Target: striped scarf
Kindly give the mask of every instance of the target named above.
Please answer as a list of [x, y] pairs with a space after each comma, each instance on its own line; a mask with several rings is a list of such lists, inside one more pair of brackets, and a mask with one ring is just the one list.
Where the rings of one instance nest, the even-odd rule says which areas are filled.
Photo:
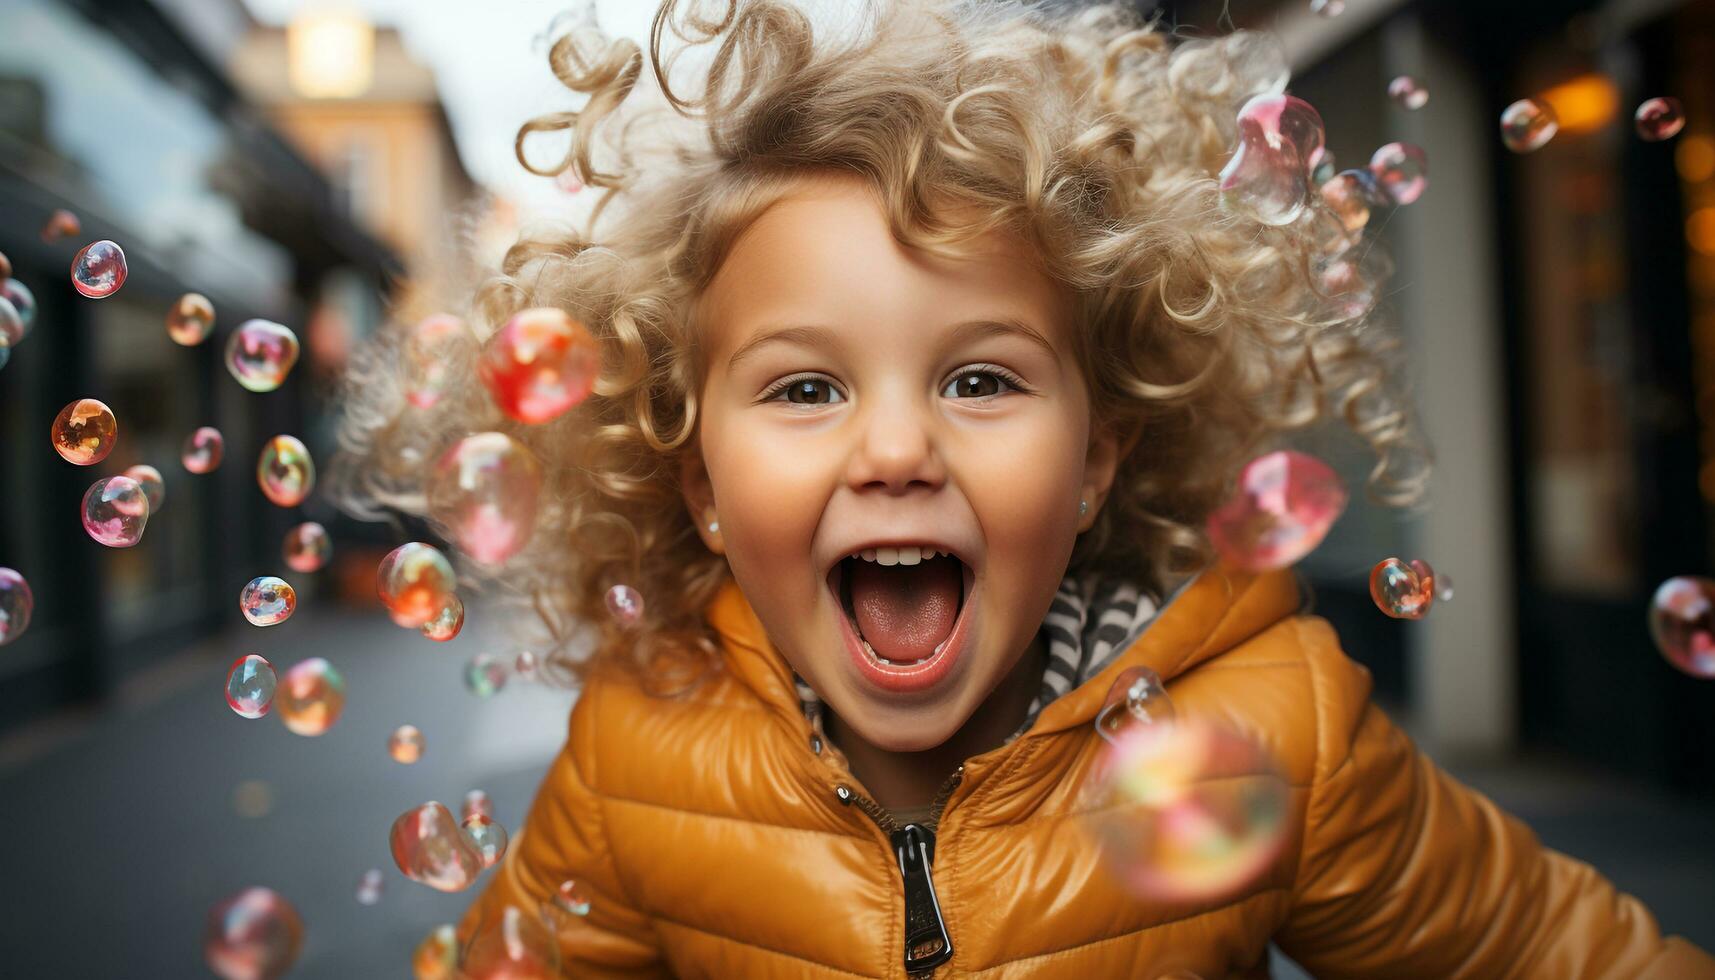
[[[1049, 659], [1039, 689], [1021, 726], [1007, 739], [1008, 743], [1029, 729], [1045, 706], [1094, 676], [1135, 640], [1159, 609], [1160, 603], [1131, 582], [1119, 579], [1099, 579], [1094, 574], [1084, 578], [1064, 577], [1041, 628]], [[819, 733], [822, 702], [807, 683], [794, 672], [793, 678], [803, 713]]]

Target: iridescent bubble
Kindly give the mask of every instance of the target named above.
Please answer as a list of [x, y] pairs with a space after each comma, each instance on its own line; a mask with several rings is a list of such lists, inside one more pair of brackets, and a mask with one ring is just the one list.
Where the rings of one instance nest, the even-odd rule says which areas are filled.
[[430, 515], [447, 529], [448, 536], [471, 558], [486, 565], [500, 565], [526, 546], [535, 528], [543, 473], [536, 456], [527, 447], [501, 432], [485, 432], [465, 437], [446, 451], [437, 462], [425, 488]]
[[1153, 670], [1141, 666], [1126, 669], [1115, 679], [1095, 720], [1096, 731], [1107, 741], [1112, 742], [1125, 730], [1135, 724], [1148, 724], [1174, 721], [1175, 710], [1159, 677]]
[[244, 718], [255, 719], [266, 715], [272, 706], [277, 688], [276, 671], [268, 660], [256, 654], [246, 654], [236, 659], [229, 670], [225, 691], [226, 701], [231, 709]]
[[302, 503], [314, 487], [316, 474], [314, 464], [309, 452], [301, 440], [291, 435], [277, 435], [265, 443], [259, 456], [257, 471], [258, 484], [266, 498], [279, 507], [294, 507]]
[[1282, 93], [1256, 96], [1242, 106], [1238, 116], [1239, 146], [1219, 175], [1223, 204], [1234, 212], [1266, 225], [1286, 225], [1297, 219], [1308, 197], [1310, 172], [1324, 150], [1324, 127], [1318, 112], [1304, 101]]
[[461, 810], [461, 819], [467, 821], [476, 815], [486, 816], [492, 818], [493, 814], [492, 800], [482, 789], [472, 789], [465, 795]]
[[215, 311], [210, 300], [198, 293], [186, 293], [180, 297], [169, 311], [166, 318], [166, 327], [169, 337], [176, 343], [183, 346], [195, 346], [205, 342], [213, 327], [215, 318]]
[[204, 959], [213, 972], [226, 980], [273, 980], [284, 975], [296, 961], [303, 938], [303, 924], [296, 910], [285, 898], [269, 888], [251, 887], [227, 898], [210, 908], [204, 939]]
[[449, 595], [445, 604], [437, 615], [421, 627], [422, 634], [429, 639], [439, 642], [447, 642], [457, 637], [461, 631], [465, 618], [465, 609], [461, 600], [455, 595]]
[[396, 548], [383, 559], [378, 570], [378, 594], [396, 624], [406, 628], [418, 629], [440, 614], [458, 585], [451, 565], [439, 550], [425, 543], [411, 542]]
[[610, 615], [621, 627], [629, 627], [635, 625], [643, 615], [644, 602], [642, 594], [627, 584], [616, 584], [609, 589], [605, 596], [605, 604]]
[[1129, 726], [1105, 752], [1095, 776], [1109, 803], [1091, 815], [1110, 866], [1130, 891], [1150, 901], [1207, 902], [1233, 895], [1264, 873], [1276, 858], [1287, 835], [1288, 786], [1271, 759], [1257, 745], [1235, 733], [1203, 723], [1180, 720], [1175, 722]]
[[521, 681], [527, 682], [536, 679], [539, 668], [539, 664], [537, 656], [533, 651], [523, 650], [517, 656], [514, 663], [513, 674]]
[[109, 240], [98, 240], [87, 245], [76, 254], [71, 265], [71, 279], [75, 289], [84, 297], [92, 299], [104, 299], [114, 294], [125, 282], [128, 272], [125, 256], [120, 246]]
[[0, 280], [0, 298], [10, 303], [17, 316], [17, 329], [15, 334], [10, 326], [0, 326], [0, 330], [7, 332], [10, 343], [15, 345], [27, 335], [36, 318], [37, 304], [33, 293], [21, 282], [15, 279], [5, 278]]
[[297, 337], [290, 329], [278, 323], [262, 319], [251, 319], [243, 323], [230, 335], [225, 352], [226, 364], [231, 375], [245, 388], [253, 392], [267, 392], [277, 389], [284, 381], [298, 359], [300, 347]]
[[82, 501], [82, 525], [92, 539], [108, 547], [123, 548], [136, 545], [143, 535], [149, 514], [148, 496], [135, 480], [122, 475], [96, 481], [86, 492]]
[[507, 680], [507, 667], [500, 658], [485, 653], [478, 655], [467, 664], [465, 671], [465, 682], [471, 692], [481, 698], [487, 698], [492, 696], [503, 688]]
[[462, 891], [473, 883], [484, 867], [481, 855], [467, 838], [449, 810], [442, 803], [430, 801], [403, 813], [393, 823], [390, 834], [390, 848], [397, 867], [408, 878], [444, 892]]
[[282, 579], [271, 576], [263, 576], [252, 579], [241, 590], [240, 609], [246, 619], [253, 625], [261, 627], [276, 625], [287, 620], [295, 610], [296, 602], [295, 589]]
[[287, 532], [283, 545], [283, 558], [289, 568], [300, 573], [313, 573], [323, 568], [331, 556], [332, 543], [331, 538], [323, 526], [316, 522], [306, 522], [295, 526]]
[[1426, 105], [1429, 99], [1429, 91], [1412, 75], [1400, 75], [1391, 81], [1387, 90], [1390, 98], [1403, 109], [1414, 111]]
[[1348, 249], [1360, 239], [1371, 215], [1371, 203], [1378, 194], [1374, 178], [1368, 171], [1348, 170], [1339, 173], [1321, 186], [1320, 191], [1323, 201], [1338, 220], [1347, 235], [1346, 241]]
[[526, 424], [549, 422], [581, 402], [592, 390], [601, 366], [598, 345], [586, 327], [557, 308], [536, 308], [520, 311], [489, 339], [483, 350], [477, 370], [497, 406], [510, 417]]
[[1715, 581], [1699, 576], [1679, 576], [1664, 581], [1654, 593], [1648, 615], [1649, 632], [1658, 650], [1669, 663], [1686, 674], [1703, 679], [1715, 679]]
[[475, 349], [476, 341], [462, 320], [449, 314], [441, 313], [428, 317], [410, 329], [404, 344], [406, 398], [410, 404], [423, 410], [436, 405], [448, 387], [452, 368], [465, 353], [466, 348]]
[[385, 887], [385, 879], [382, 871], [376, 868], [372, 868], [363, 872], [359, 879], [356, 889], [355, 896], [358, 903], [365, 906], [373, 906], [379, 903], [383, 895]]
[[187, 437], [182, 447], [181, 462], [185, 469], [192, 474], [206, 474], [218, 468], [223, 458], [224, 450], [224, 440], [220, 431], [216, 428], [204, 426], [197, 429]]
[[42, 229], [41, 234], [43, 241], [51, 243], [61, 238], [75, 236], [81, 234], [81, 222], [75, 214], [65, 209], [57, 209], [52, 213]]
[[82, 398], [67, 404], [57, 415], [50, 430], [50, 439], [55, 450], [66, 461], [83, 467], [101, 462], [109, 455], [117, 441], [118, 429], [116, 418], [107, 405], [94, 398]]
[[21, 341], [25, 332], [25, 327], [20, 314], [10, 300], [0, 295], [0, 349], [9, 352], [12, 345]]
[[455, 927], [450, 924], [444, 924], [429, 932], [413, 952], [412, 964], [414, 980], [456, 980], [458, 967], [458, 944]]
[[498, 915], [486, 917], [481, 921], [463, 952], [460, 964], [462, 977], [492, 980], [553, 980], [561, 976], [559, 953], [553, 930], [545, 921], [542, 911], [526, 912], [513, 905], [506, 905]]
[[1685, 116], [1680, 101], [1673, 97], [1656, 97], [1644, 101], [1637, 107], [1634, 118], [1636, 130], [1642, 139], [1653, 142], [1667, 140], [1678, 134], [1685, 126]]
[[1522, 99], [1511, 104], [1503, 112], [1500, 119], [1501, 139], [1506, 148], [1516, 153], [1527, 153], [1535, 151], [1548, 143], [1558, 131], [1558, 120], [1552, 108], [1546, 104], [1533, 99]]
[[323, 658], [315, 657], [301, 661], [288, 670], [276, 697], [280, 717], [290, 731], [303, 736], [319, 736], [331, 728], [341, 716], [345, 700], [345, 686], [342, 676]]
[[571, 915], [582, 917], [588, 915], [592, 904], [588, 894], [578, 881], [569, 879], [559, 884], [554, 896], [554, 902], [557, 907]]
[[1206, 530], [1216, 550], [1232, 565], [1248, 571], [1259, 572], [1288, 566], [1298, 561], [1319, 545], [1346, 505], [1348, 497], [1339, 477], [1321, 461], [1300, 452], [1287, 450], [1268, 453], [1248, 463], [1240, 473], [1235, 494], [1209, 517]]
[[14, 569], [0, 566], [0, 647], [8, 644], [23, 634], [28, 627], [34, 606], [33, 593], [26, 579]]
[[505, 852], [508, 842], [508, 836], [506, 830], [489, 816], [481, 814], [472, 814], [461, 823], [461, 828], [470, 843], [480, 856], [484, 868], [491, 867], [501, 859]]
[[1311, 0], [1310, 9], [1313, 14], [1330, 19], [1340, 16], [1345, 10], [1345, 0]]
[[123, 475], [135, 480], [143, 489], [149, 504], [149, 509], [151, 516], [159, 513], [164, 503], [165, 493], [165, 485], [161, 474], [155, 467], [145, 464], [137, 464], [127, 469]]
[[1435, 579], [1433, 569], [1425, 562], [1416, 558], [1407, 562], [1391, 557], [1378, 563], [1372, 570], [1370, 578], [1370, 594], [1378, 609], [1392, 618], [1417, 620], [1427, 614], [1435, 599]]
[[1394, 142], [1378, 148], [1370, 161], [1369, 168], [1381, 192], [1391, 203], [1404, 206], [1415, 202], [1427, 188], [1427, 159], [1423, 149], [1408, 143]]
[[388, 741], [388, 751], [391, 758], [398, 763], [409, 765], [415, 763], [420, 759], [425, 747], [425, 741], [421, 731], [413, 725], [406, 724], [398, 727], [390, 735]]

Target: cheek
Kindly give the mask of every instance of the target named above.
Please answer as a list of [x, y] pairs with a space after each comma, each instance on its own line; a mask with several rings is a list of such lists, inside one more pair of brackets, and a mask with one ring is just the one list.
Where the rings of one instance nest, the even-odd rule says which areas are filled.
[[811, 441], [784, 436], [779, 432], [751, 431], [733, 419], [719, 419], [704, 430], [702, 449], [715, 494], [715, 503], [727, 556], [737, 578], [758, 581], [809, 568], [811, 544], [827, 497], [828, 483], [825, 461], [818, 460]]

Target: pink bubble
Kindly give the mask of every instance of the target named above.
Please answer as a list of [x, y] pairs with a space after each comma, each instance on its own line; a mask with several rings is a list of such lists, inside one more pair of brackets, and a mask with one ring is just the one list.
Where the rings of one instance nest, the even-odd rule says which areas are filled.
[[264, 496], [279, 507], [294, 507], [302, 503], [314, 487], [316, 474], [314, 464], [309, 452], [302, 441], [291, 435], [277, 435], [264, 444], [258, 459], [257, 479]]
[[332, 544], [331, 539], [324, 527], [316, 522], [306, 522], [295, 526], [287, 532], [283, 546], [283, 558], [288, 567], [297, 572], [312, 573], [322, 569], [331, 556]]
[[1422, 149], [1412, 144], [1396, 142], [1377, 148], [1368, 166], [1381, 193], [1394, 205], [1408, 205], [1420, 198], [1428, 186], [1426, 155]]
[[0, 316], [0, 344], [16, 345], [24, 339], [34, 322], [37, 310], [37, 303], [31, 290], [20, 281], [0, 275], [0, 298], [10, 305], [10, 316]]
[[273, 980], [284, 975], [296, 961], [303, 938], [303, 924], [295, 908], [279, 894], [268, 888], [252, 886], [216, 904], [209, 912], [204, 940], [204, 955], [210, 970], [226, 980]]
[[1241, 472], [1235, 494], [1208, 517], [1207, 532], [1220, 556], [1236, 567], [1255, 572], [1285, 567], [1298, 561], [1318, 546], [1346, 506], [1347, 494], [1337, 475], [1318, 459], [1295, 451], [1277, 451], [1260, 457], [1247, 464]]
[[521, 443], [500, 432], [484, 432], [463, 438], [438, 459], [426, 488], [429, 514], [446, 528], [449, 536], [473, 559], [487, 565], [500, 565], [527, 545], [536, 525], [542, 480], [542, 468], [533, 453]]
[[94, 398], [82, 398], [67, 404], [57, 415], [50, 429], [50, 438], [54, 449], [63, 459], [76, 465], [85, 466], [101, 462], [110, 454], [118, 439], [118, 426], [114, 414], [106, 404]]
[[397, 867], [409, 878], [444, 892], [462, 891], [470, 886], [484, 868], [482, 856], [467, 838], [449, 810], [441, 803], [430, 801], [403, 813], [395, 820], [390, 833], [390, 848]]
[[1318, 112], [1307, 102], [1285, 94], [1254, 96], [1241, 109], [1238, 116], [1239, 146], [1218, 177], [1223, 203], [1234, 212], [1266, 225], [1286, 225], [1297, 219], [1307, 202], [1311, 172], [1324, 152], [1324, 126]]
[[1429, 99], [1429, 91], [1415, 77], [1408, 75], [1400, 75], [1391, 81], [1387, 90], [1390, 98], [1403, 109], [1414, 111], [1426, 105]]
[[164, 481], [161, 474], [155, 467], [145, 464], [137, 464], [127, 469], [123, 475], [135, 480], [144, 490], [148, 502], [151, 516], [158, 514], [164, 504], [165, 490]]
[[1415, 558], [1408, 562], [1391, 557], [1380, 562], [1372, 569], [1369, 586], [1372, 599], [1378, 609], [1391, 618], [1415, 620], [1427, 615], [1436, 597], [1436, 584], [1433, 569], [1424, 561]]
[[593, 388], [600, 369], [599, 348], [586, 327], [559, 309], [538, 308], [518, 312], [487, 341], [479, 361], [478, 374], [498, 407], [510, 417], [526, 424], [538, 424], [554, 419], [584, 400]]
[[1664, 581], [1654, 593], [1647, 618], [1650, 634], [1658, 650], [1671, 665], [1689, 675], [1704, 679], [1715, 679], [1715, 581], [1700, 576], [1678, 576]]
[[13, 569], [0, 566], [0, 647], [17, 639], [28, 627], [34, 608], [33, 593], [26, 579]]
[[104, 299], [114, 294], [125, 283], [128, 272], [126, 258], [120, 246], [109, 240], [99, 240], [83, 247], [75, 256], [71, 268], [71, 277], [73, 286], [82, 296], [92, 299]]
[[643, 616], [644, 602], [642, 594], [628, 584], [616, 584], [609, 589], [605, 597], [605, 603], [609, 613], [619, 625], [626, 627], [635, 625]]
[[1679, 100], [1673, 97], [1657, 97], [1646, 100], [1637, 107], [1634, 118], [1636, 130], [1641, 138], [1647, 141], [1654, 142], [1670, 139], [1681, 131], [1685, 124], [1685, 115]]
[[278, 323], [261, 319], [251, 319], [243, 323], [230, 335], [225, 353], [226, 362], [229, 372], [243, 387], [253, 392], [267, 392], [277, 389], [284, 381], [299, 357], [299, 342], [292, 330]]
[[206, 474], [218, 468], [222, 461], [224, 452], [224, 439], [219, 429], [204, 426], [197, 429], [187, 437], [182, 447], [181, 462], [185, 469], [192, 474]]
[[82, 503], [82, 525], [92, 539], [108, 547], [124, 548], [136, 545], [143, 535], [149, 514], [148, 499], [141, 485], [129, 477], [117, 476], [96, 481], [85, 493]]
[[1511, 104], [1503, 111], [1500, 121], [1502, 143], [1512, 152], [1521, 154], [1535, 151], [1550, 142], [1559, 129], [1557, 117], [1551, 106], [1533, 99], [1522, 99]]
[[229, 670], [225, 692], [226, 700], [230, 708], [242, 717], [250, 719], [260, 718], [268, 713], [272, 706], [277, 687], [277, 675], [271, 663], [259, 655], [247, 654], [236, 659]]

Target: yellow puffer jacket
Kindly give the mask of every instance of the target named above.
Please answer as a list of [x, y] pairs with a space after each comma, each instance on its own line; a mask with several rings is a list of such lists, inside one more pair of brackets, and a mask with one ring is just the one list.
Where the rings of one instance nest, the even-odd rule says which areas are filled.
[[[968, 761], [939, 821], [931, 878], [954, 953], [934, 977], [1159, 977], [1179, 971], [1202, 977], [1266, 977], [1270, 939], [1318, 977], [1715, 978], [1715, 960], [1680, 938], [1662, 939], [1650, 911], [1582, 863], [1541, 847], [1527, 827], [1439, 770], [1368, 700], [1368, 672], [1345, 657], [1325, 620], [1300, 614], [1297, 581], [1286, 572], [1255, 576], [1211, 568], [1186, 587], [1131, 646], [1099, 675], [1048, 705], [1025, 735]], [[723, 639], [728, 669], [682, 700], [660, 700], [615, 677], [592, 678], [572, 712], [569, 737], [494, 879], [463, 921], [461, 938], [509, 903], [534, 911], [568, 878], [581, 882], [593, 903], [586, 918], [558, 917], [563, 976], [573, 977], [904, 978], [906, 899], [894, 846], [866, 809], [843, 801], [865, 793], [829, 745], [816, 752], [789, 673], [737, 585], [730, 581], [706, 614]], [[1180, 717], [1222, 723], [1257, 740], [1276, 757], [1291, 783], [1293, 837], [1269, 872], [1236, 899], [1167, 906], [1131, 898], [1101, 864], [1093, 839], [1079, 828], [1080, 788], [1101, 747], [1091, 723], [1117, 673], [1139, 664], [1162, 675]]]

